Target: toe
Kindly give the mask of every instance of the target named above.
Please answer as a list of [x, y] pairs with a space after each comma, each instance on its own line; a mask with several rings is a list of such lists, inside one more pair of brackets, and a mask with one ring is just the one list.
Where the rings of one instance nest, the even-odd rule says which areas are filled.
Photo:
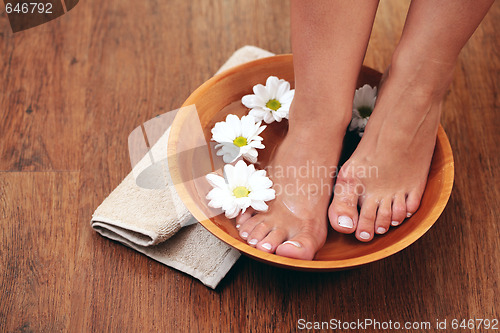
[[367, 198], [364, 202], [361, 208], [358, 224], [356, 231], [356, 238], [361, 241], [365, 242], [369, 241], [373, 238], [374, 232], [374, 227], [377, 214], [377, 210], [379, 205], [377, 201], [371, 198]]
[[406, 207], [407, 213], [406, 217], [410, 217], [412, 215], [416, 212], [420, 205], [421, 195], [418, 191], [413, 191], [408, 194], [408, 195], [406, 199]]
[[248, 208], [244, 213], [237, 216], [236, 221], [236, 226], [239, 230], [239, 227], [247, 221], [254, 215], [255, 211], [251, 208]]
[[374, 229], [376, 234], [384, 234], [388, 230], [391, 223], [392, 211], [392, 198], [386, 198], [381, 201], [378, 208], [375, 223], [375, 229]]
[[359, 196], [356, 192], [356, 186], [351, 185], [347, 182], [343, 182], [338, 180], [336, 186], [335, 184], [334, 197], [329, 209], [328, 214], [331, 226], [337, 231], [343, 233], [351, 233], [356, 230], [358, 215], [357, 205]]
[[263, 215], [258, 214], [248, 219], [243, 225], [242, 223], [238, 229], [239, 233], [239, 234], [242, 239], [247, 240], [250, 234], [257, 225], [263, 221]]
[[392, 211], [391, 226], [397, 226], [402, 223], [402, 222], [406, 217], [407, 213], [406, 206], [406, 199], [404, 193], [400, 193], [395, 195], [392, 206]]
[[256, 225], [255, 225], [254, 229], [250, 232], [248, 237], [247, 238], [248, 245], [255, 246], [263, 239], [272, 231], [272, 227], [268, 224], [264, 222], [261, 222]]
[[256, 248], [269, 253], [273, 253], [275, 252], [277, 247], [285, 241], [287, 237], [287, 232], [283, 229], [275, 229], [268, 233], [267, 236], [262, 239], [256, 246]]
[[324, 244], [315, 244], [315, 236], [305, 233], [301, 233], [284, 242], [276, 248], [276, 254], [282, 256], [299, 259], [309, 260], [313, 259], [317, 250]]

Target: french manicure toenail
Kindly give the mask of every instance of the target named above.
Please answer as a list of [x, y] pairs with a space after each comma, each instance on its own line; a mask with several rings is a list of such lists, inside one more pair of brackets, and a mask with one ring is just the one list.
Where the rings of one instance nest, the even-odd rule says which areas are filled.
[[412, 215], [413, 214], [408, 212], [406, 216], [407, 216], [407, 218], [411, 217]]
[[238, 225], [237, 223], [236, 228], [239, 229], [241, 225], [239, 223]]
[[268, 243], [264, 243], [263, 245], [262, 243], [262, 247], [267, 250], [271, 250], [272, 246], [272, 245]]
[[368, 239], [370, 238], [370, 234], [368, 232], [364, 232], [364, 231], [360, 233], [359, 236], [360, 238], [364, 239]]
[[400, 222], [398, 221], [392, 221], [391, 224], [392, 226], [396, 226], [399, 225]]
[[294, 241], [288, 240], [290, 241], [286, 241], [282, 244], [290, 244], [300, 248], [301, 246], [301, 244], [299, 242], [295, 241]]
[[386, 232], [386, 229], [382, 227], [378, 227], [377, 229], [377, 233], [380, 234], [382, 234]]
[[242, 232], [241, 235], [242, 238], [246, 239], [248, 237], [248, 233], [246, 232]]
[[247, 242], [251, 245], [254, 245], [258, 243], [258, 240], [256, 239], [252, 239]]
[[351, 228], [354, 226], [353, 221], [350, 217], [346, 216], [339, 216], [338, 219], [338, 225], [342, 227]]

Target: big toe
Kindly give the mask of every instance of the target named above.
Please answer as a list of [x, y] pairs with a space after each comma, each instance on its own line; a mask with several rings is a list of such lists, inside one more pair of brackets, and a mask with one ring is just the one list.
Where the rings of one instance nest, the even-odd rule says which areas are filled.
[[312, 260], [319, 249], [324, 244], [324, 240], [320, 245], [314, 236], [310, 234], [306, 233], [300, 233], [292, 238], [284, 242], [276, 248], [276, 254], [278, 255], [297, 259]]
[[333, 200], [329, 208], [328, 213], [330, 223], [333, 229], [341, 233], [353, 233], [356, 229], [358, 221], [358, 200], [359, 196], [356, 192], [356, 187], [345, 182], [337, 181], [335, 188]]

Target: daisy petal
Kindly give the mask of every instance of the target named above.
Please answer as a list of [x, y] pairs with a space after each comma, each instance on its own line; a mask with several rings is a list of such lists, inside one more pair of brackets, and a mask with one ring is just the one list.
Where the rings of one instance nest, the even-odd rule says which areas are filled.
[[275, 190], [273, 189], [263, 189], [265, 190], [252, 191], [249, 195], [249, 197], [253, 200], [262, 200], [267, 201], [275, 199]]
[[258, 104], [257, 101], [256, 95], [252, 94], [248, 95], [246, 95], [242, 97], [242, 104], [248, 108], [253, 108], [261, 105], [262, 104]]
[[206, 177], [207, 180], [212, 187], [219, 188], [223, 188], [227, 187], [227, 184], [224, 178], [216, 174], [212, 173], [211, 174], [207, 174]]
[[245, 159], [251, 163], [255, 163], [257, 162], [257, 158], [258, 154], [256, 149], [254, 148], [253, 148], [249, 150], [249, 151], [242, 155]]
[[229, 184], [233, 185], [234, 183], [234, 187], [240, 186], [244, 186], [247, 187], [248, 185], [248, 178], [247, 169], [254, 166], [252, 165], [251, 165], [247, 167], [246, 163], [244, 161], [240, 160], [234, 165], [233, 179], [232, 183]]
[[256, 123], [255, 118], [251, 115], [246, 115], [248, 116], [243, 116], [241, 119], [241, 135], [246, 138], [248, 139], [252, 137], [258, 128], [258, 125], [256, 128]]
[[280, 83], [280, 81], [277, 77], [273, 76], [270, 76], [266, 81], [266, 88], [269, 95], [269, 99], [273, 99], [277, 98], [278, 95], [277, 94]]
[[229, 114], [226, 118], [226, 122], [228, 126], [229, 126], [233, 129], [235, 136], [236, 137], [241, 136], [241, 122], [239, 118], [235, 115], [233, 114]]
[[277, 97], [281, 100], [280, 101], [282, 100], [284, 94], [290, 90], [290, 84], [287, 82], [285, 81], [280, 83], [277, 89], [276, 96]]
[[268, 205], [262, 200], [252, 200], [251, 207], [256, 210], [259, 211], [264, 212], [268, 210]]
[[272, 112], [266, 112], [264, 115], [264, 116], [263, 120], [267, 123], [269, 124], [275, 121], [275, 119]]
[[250, 115], [254, 116], [255, 120], [258, 121], [262, 121], [267, 113], [269, 113], [269, 112], [264, 110], [261, 108], [255, 108], [249, 111], [249, 115]]
[[295, 90], [290, 90], [286, 92], [280, 97], [280, 101], [282, 105], [286, 103], [291, 103], [294, 97], [294, 94]]
[[270, 98], [268, 91], [265, 86], [262, 85], [262, 84], [258, 84], [253, 87], [254, 94], [259, 97], [266, 101], [268, 101]]
[[234, 202], [233, 204], [228, 206], [225, 208], [223, 207], [224, 212], [225, 210], [225, 215], [228, 219], [232, 219], [238, 216], [240, 212], [240, 210], [236, 204]]

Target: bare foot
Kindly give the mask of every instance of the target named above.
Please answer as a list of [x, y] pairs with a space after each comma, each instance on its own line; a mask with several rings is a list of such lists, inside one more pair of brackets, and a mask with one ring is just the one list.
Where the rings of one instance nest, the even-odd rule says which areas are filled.
[[[288, 134], [278, 149], [271, 164], [267, 169], [270, 177], [274, 183], [273, 187], [276, 191], [276, 199], [270, 203], [269, 212], [256, 214], [250, 210], [237, 218], [237, 226], [240, 236], [253, 246], [263, 251], [287, 257], [310, 260], [323, 245], [326, 239], [328, 225], [327, 220], [327, 212], [333, 188], [333, 181], [341, 150], [342, 142], [346, 127], [345, 116], [342, 120], [326, 124], [316, 121], [309, 123], [303, 123], [294, 127], [291, 119]], [[292, 114], [299, 103], [295, 101], [290, 112]]]
[[[423, 66], [410, 68], [406, 66], [390, 69], [379, 94], [375, 108], [368, 122], [362, 140], [353, 154], [340, 170], [335, 187], [333, 201], [329, 209], [329, 219], [333, 228], [342, 233], [354, 233], [357, 239], [364, 242], [372, 240], [375, 234], [385, 234], [391, 226], [397, 226], [418, 209], [425, 186], [432, 157], [440, 118], [441, 102], [451, 80], [451, 66], [433, 64], [429, 70]], [[358, 215], [358, 204], [361, 210]]]

